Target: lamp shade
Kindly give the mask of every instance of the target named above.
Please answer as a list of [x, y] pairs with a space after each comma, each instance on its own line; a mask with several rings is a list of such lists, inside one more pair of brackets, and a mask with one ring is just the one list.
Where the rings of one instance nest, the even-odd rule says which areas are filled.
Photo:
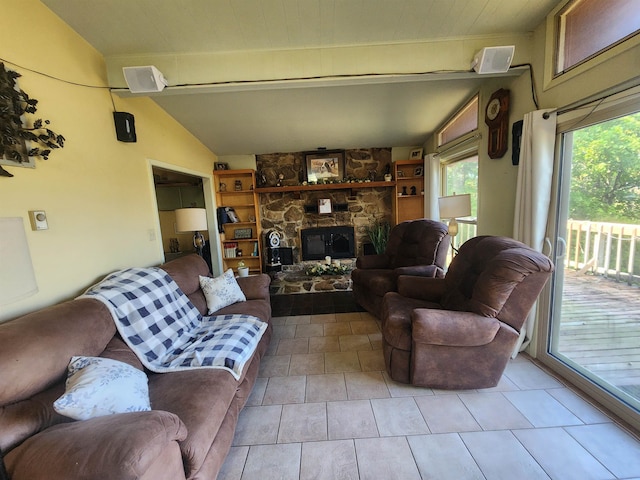
[[201, 208], [183, 208], [175, 210], [176, 222], [176, 230], [180, 232], [191, 232], [207, 230], [207, 225], [206, 210]]
[[0, 218], [0, 306], [25, 298], [38, 292], [38, 288], [35, 277], [22, 217]]
[[471, 205], [470, 194], [464, 194], [460, 195], [456, 195], [441, 197], [438, 198], [439, 210], [439, 215], [441, 219], [452, 219], [469, 216], [471, 215]]

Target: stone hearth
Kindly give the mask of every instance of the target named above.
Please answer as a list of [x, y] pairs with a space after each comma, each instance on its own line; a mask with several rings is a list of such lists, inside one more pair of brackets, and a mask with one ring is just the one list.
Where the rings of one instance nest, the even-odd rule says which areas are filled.
[[[302, 262], [292, 265], [282, 265], [282, 271], [269, 273], [272, 279], [270, 290], [271, 295], [292, 294], [323, 293], [341, 291], [351, 291], [352, 285], [350, 271], [343, 275], [332, 275], [312, 276], [306, 274], [306, 269], [311, 266], [320, 263], [314, 261]], [[355, 259], [341, 259], [341, 265], [347, 265], [352, 269], [355, 265]]]

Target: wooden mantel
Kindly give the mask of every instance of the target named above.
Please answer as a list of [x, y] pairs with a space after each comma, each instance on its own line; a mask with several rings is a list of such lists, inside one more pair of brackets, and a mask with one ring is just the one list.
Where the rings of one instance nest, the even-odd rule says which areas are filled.
[[374, 181], [364, 182], [317, 184], [307, 185], [262, 187], [256, 188], [256, 193], [273, 193], [296, 192], [331, 190], [355, 190], [368, 188], [389, 187], [394, 187], [396, 183], [395, 181]]

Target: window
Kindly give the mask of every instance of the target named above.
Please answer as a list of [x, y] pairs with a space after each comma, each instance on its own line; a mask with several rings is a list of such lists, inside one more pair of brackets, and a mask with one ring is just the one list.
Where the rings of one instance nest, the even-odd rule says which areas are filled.
[[605, 51], [609, 48], [631, 37], [640, 33], [640, 6], [637, 0], [574, 0], [567, 3], [555, 16], [556, 46], [556, 58], [554, 75], [559, 75], [576, 66]]
[[449, 120], [437, 134], [438, 142], [438, 147], [457, 139], [477, 129], [478, 127], [478, 95], [476, 95], [450, 120]]
[[476, 218], [477, 214], [478, 171], [478, 156], [476, 155], [470, 157], [443, 165], [444, 173], [444, 182], [443, 195], [464, 194], [471, 194], [471, 216]]

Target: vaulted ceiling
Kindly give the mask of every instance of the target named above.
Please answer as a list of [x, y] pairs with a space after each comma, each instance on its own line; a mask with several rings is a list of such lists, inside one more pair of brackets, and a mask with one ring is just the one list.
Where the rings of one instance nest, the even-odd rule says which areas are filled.
[[[530, 35], [559, 0], [91, 0], [41, 0], [47, 6], [105, 56], [110, 84], [120, 96], [130, 96], [121, 70], [123, 66], [155, 65], [167, 78], [169, 86], [151, 98], [217, 155], [228, 155], [312, 150], [318, 147], [344, 148], [422, 145], [442, 121], [454, 113], [488, 78], [469, 69], [474, 52], [485, 46], [516, 44], [514, 64], [529, 62]], [[515, 68], [506, 75], [522, 74]]]

